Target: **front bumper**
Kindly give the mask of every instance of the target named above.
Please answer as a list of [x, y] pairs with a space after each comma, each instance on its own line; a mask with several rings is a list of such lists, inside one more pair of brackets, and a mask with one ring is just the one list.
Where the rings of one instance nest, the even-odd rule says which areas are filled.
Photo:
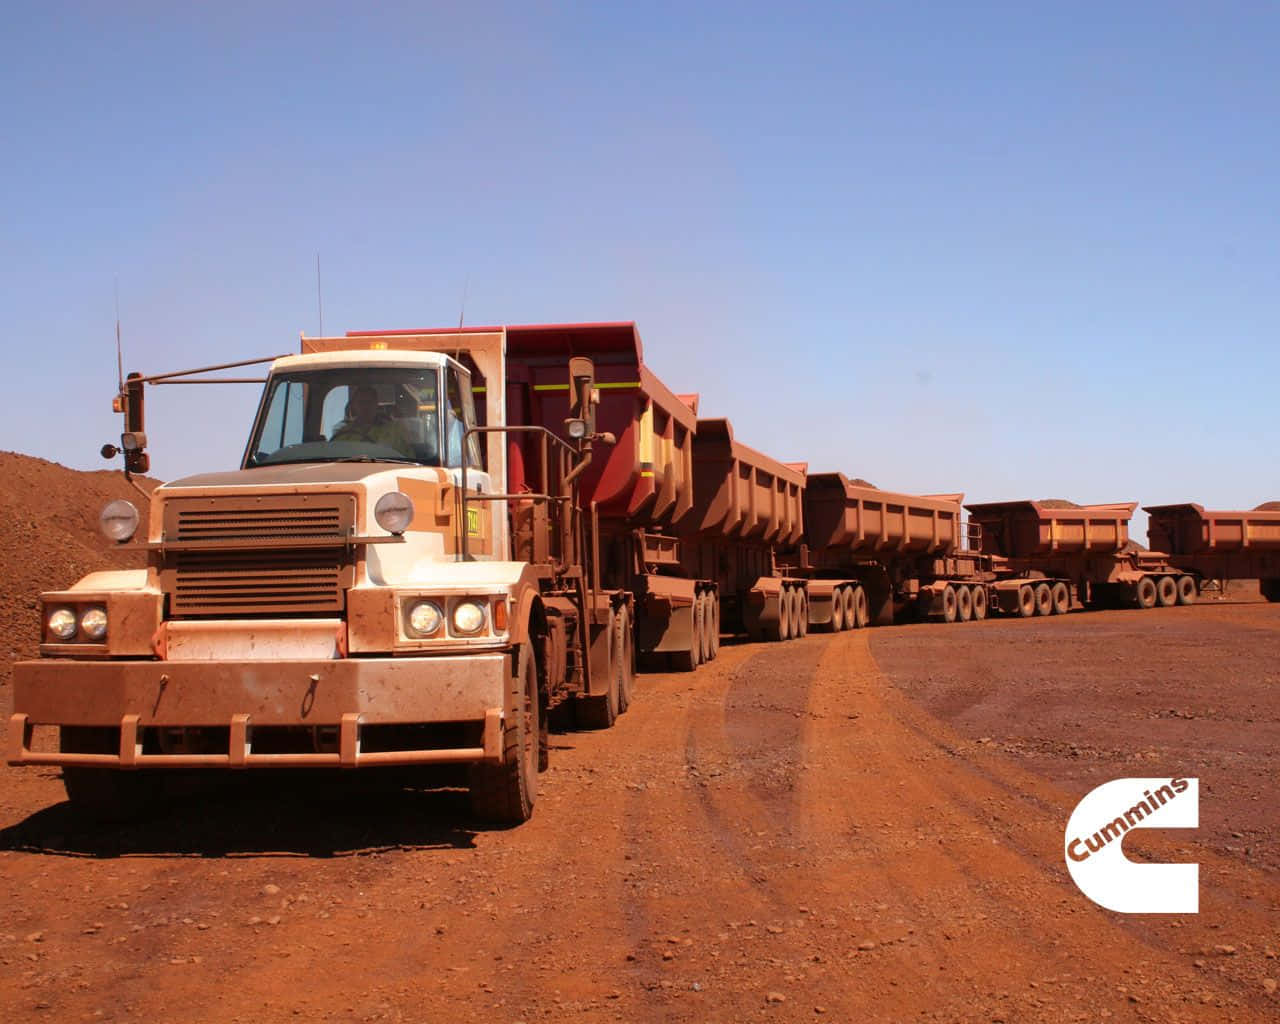
[[[81, 661], [49, 658], [14, 665], [14, 710], [9, 723], [8, 763], [15, 765], [99, 765], [126, 768], [172, 765], [241, 768], [260, 766], [358, 766], [400, 764], [498, 762], [502, 760], [502, 729], [510, 658], [505, 652], [422, 658], [371, 658], [299, 661]], [[454, 724], [479, 725], [480, 746], [361, 751], [361, 731], [366, 726]], [[111, 753], [48, 752], [31, 750], [32, 729], [38, 725], [120, 728], [120, 751]], [[192, 753], [144, 752], [143, 731], [152, 727], [207, 727], [228, 729], [227, 751]], [[296, 727], [338, 730], [335, 751], [264, 753], [253, 751], [254, 728]]]

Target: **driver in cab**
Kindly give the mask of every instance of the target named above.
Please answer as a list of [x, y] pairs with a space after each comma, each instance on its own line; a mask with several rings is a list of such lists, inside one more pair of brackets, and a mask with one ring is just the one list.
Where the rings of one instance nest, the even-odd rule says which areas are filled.
[[361, 385], [353, 388], [347, 408], [347, 419], [334, 430], [330, 441], [359, 441], [386, 446], [407, 457], [413, 458], [412, 443], [403, 426], [396, 420], [379, 415], [379, 405], [376, 389], [368, 385]]

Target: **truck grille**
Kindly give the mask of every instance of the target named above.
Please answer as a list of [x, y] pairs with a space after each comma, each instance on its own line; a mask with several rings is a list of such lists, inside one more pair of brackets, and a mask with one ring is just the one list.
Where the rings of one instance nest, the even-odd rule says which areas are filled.
[[328, 536], [339, 538], [343, 535], [341, 510], [337, 507], [224, 509], [215, 506], [208, 508], [181, 508], [177, 510], [176, 539], [181, 541], [198, 540], [248, 540], [268, 538], [312, 538]]
[[[354, 496], [328, 494], [277, 496], [231, 500], [220, 498], [172, 499], [165, 504], [165, 539], [178, 545], [191, 542], [208, 542], [208, 549], [166, 551], [160, 579], [169, 600], [169, 614], [175, 617], [194, 616], [340, 612], [345, 606], [345, 590], [353, 583], [353, 568], [346, 538], [351, 535], [355, 514]], [[332, 538], [333, 545], [316, 546], [316, 542]]]

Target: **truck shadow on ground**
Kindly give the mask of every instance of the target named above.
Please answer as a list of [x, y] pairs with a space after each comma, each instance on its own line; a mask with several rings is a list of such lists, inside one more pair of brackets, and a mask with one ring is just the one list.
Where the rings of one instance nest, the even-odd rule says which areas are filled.
[[103, 859], [134, 856], [183, 857], [301, 857], [324, 858], [367, 855], [396, 850], [456, 850], [473, 848], [476, 834], [487, 827], [470, 820], [467, 793], [448, 775], [430, 779], [431, 787], [394, 780], [352, 779], [338, 776], [305, 778], [226, 777], [186, 780], [138, 818], [127, 822], [98, 822], [66, 801], [44, 808], [0, 832], [0, 850]]

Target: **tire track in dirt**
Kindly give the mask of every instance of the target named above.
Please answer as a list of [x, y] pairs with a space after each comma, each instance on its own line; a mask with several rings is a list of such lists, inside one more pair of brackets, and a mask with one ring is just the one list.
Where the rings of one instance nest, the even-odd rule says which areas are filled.
[[[863, 636], [838, 637], [817, 677], [819, 708], [839, 708], [849, 695], [837, 692], [841, 676], [858, 697], [858, 731], [835, 733], [832, 716], [814, 715], [812, 741], [816, 747], [840, 751], [821, 778], [824, 784], [860, 793], [857, 803], [842, 808], [815, 788], [805, 795], [812, 830], [824, 832], [833, 850], [846, 824], [880, 823], [869, 832], [865, 856], [834, 857], [828, 886], [840, 890], [859, 880], [897, 891], [922, 926], [941, 930], [950, 945], [938, 964], [941, 972], [955, 969], [960, 944], [980, 949], [984, 960], [1005, 965], [1004, 971], [961, 974], [972, 1003], [951, 1002], [956, 1018], [1055, 1020], [1072, 1004], [1154, 1019], [1221, 1019], [1221, 1006], [1229, 1006], [1245, 1020], [1263, 1005], [1212, 984], [1167, 950], [1155, 949], [1080, 897], [1060, 866], [1062, 832], [1072, 801], [1037, 777], [1024, 775], [993, 756], [975, 766], [970, 758], [942, 752], [961, 749], [960, 739], [891, 689], [870, 655]], [[861, 1014], [884, 1014], [893, 994], [878, 993], [872, 1005], [853, 1008]], [[909, 938], [885, 956], [900, 970], [914, 939]], [[899, 1008], [904, 1015], [938, 1007], [909, 1000]], [[1199, 1004], [1206, 988], [1212, 989], [1211, 1006]], [[1015, 847], [1008, 842], [1009, 833], [1026, 835]], [[942, 947], [936, 941], [925, 949], [932, 956]], [[1044, 809], [1064, 807], [1061, 817]]]

